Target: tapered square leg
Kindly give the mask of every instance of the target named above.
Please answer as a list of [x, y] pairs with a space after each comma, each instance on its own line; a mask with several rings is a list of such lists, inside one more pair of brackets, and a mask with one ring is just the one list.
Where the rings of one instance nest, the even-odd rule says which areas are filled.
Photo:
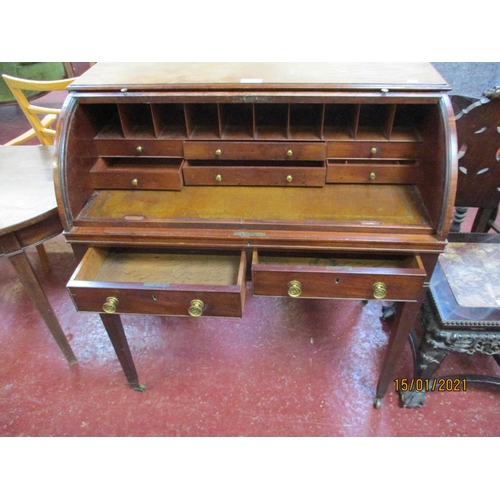
[[0, 247], [6, 254], [10, 262], [14, 268], [20, 280], [54, 339], [71, 367], [78, 363], [75, 355], [43, 290], [27, 257], [24, 251], [13, 234], [9, 234], [0, 238]]
[[127, 380], [130, 386], [134, 389], [141, 392], [145, 390], [145, 386], [139, 383], [138, 377], [129, 346], [126, 337], [121, 319], [119, 314], [99, 314], [114, 348]]

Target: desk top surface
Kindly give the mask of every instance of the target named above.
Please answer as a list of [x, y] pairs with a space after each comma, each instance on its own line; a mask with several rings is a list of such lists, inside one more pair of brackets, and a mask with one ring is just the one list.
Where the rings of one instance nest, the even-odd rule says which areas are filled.
[[54, 191], [53, 176], [53, 165], [54, 159], [53, 148], [48, 146], [2, 146], [0, 150], [0, 172], [2, 179], [0, 186], [0, 235], [6, 234], [44, 219], [50, 213], [57, 210], [57, 205]]
[[272, 89], [305, 90], [312, 89], [323, 90], [342, 89], [365, 90], [379, 90], [386, 87], [389, 89], [427, 91], [432, 90], [437, 91], [450, 90], [448, 84], [430, 63], [366, 63], [249, 62], [242, 63], [232, 62], [178, 63], [156, 62], [122, 63], [97, 63], [69, 86], [70, 90], [139, 90], [143, 89], [154, 90], [196, 90], [202, 88], [206, 90], [267, 90]]

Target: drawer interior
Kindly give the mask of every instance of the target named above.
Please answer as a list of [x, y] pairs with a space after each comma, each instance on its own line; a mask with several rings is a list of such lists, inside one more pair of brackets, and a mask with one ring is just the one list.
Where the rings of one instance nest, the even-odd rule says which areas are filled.
[[210, 285], [229, 286], [238, 284], [243, 280], [240, 255], [214, 255], [190, 253], [180, 253], [152, 252], [116, 249], [111, 251], [99, 248], [90, 248], [74, 276], [73, 281], [89, 281], [111, 283], [135, 283], [145, 285], [165, 284], [174, 285]]
[[379, 254], [369, 255], [345, 253], [316, 255], [304, 254], [276, 254], [270, 253], [254, 252], [253, 259], [253, 267], [261, 265], [268, 269], [276, 268], [284, 270], [288, 268], [291, 270], [335, 270], [347, 272], [362, 272], [378, 270], [385, 272], [392, 270], [421, 269], [421, 264], [414, 255], [385, 255]]
[[221, 254], [186, 252], [151, 251], [140, 249], [118, 249], [90, 248], [85, 255], [67, 286], [77, 310], [92, 312], [126, 314], [149, 314], [187, 316], [196, 316], [241, 317], [244, 305], [246, 260], [244, 252]]
[[107, 157], [105, 158], [98, 158], [91, 172], [101, 172], [112, 171], [118, 169], [136, 169], [140, 170], [147, 169], [172, 168], [179, 169], [182, 163], [182, 158], [160, 157], [146, 157], [142, 158], [132, 157]]

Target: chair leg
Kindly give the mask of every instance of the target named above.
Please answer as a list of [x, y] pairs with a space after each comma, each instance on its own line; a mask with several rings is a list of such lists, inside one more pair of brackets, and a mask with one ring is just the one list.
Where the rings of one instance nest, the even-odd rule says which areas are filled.
[[495, 354], [494, 356], [493, 354], [493, 357], [498, 365], [500, 366], [500, 356], [499, 354]]
[[44, 246], [42, 242], [41, 244], [37, 245], [36, 248], [39, 257], [44, 271], [47, 272], [50, 270], [50, 263]]
[[455, 210], [453, 215], [451, 224], [450, 229], [451, 232], [460, 232], [461, 230], [461, 226], [466, 217], [468, 209], [467, 207], [455, 207]]
[[486, 233], [490, 228], [490, 221], [494, 220], [495, 210], [487, 208], [479, 208], [471, 229], [471, 232], [476, 233]]

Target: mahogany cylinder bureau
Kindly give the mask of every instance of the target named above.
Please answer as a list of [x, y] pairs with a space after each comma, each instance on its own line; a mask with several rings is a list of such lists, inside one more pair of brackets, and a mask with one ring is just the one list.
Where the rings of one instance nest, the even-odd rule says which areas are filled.
[[246, 280], [253, 280], [253, 294], [299, 298], [378, 300], [397, 302], [392, 332], [377, 387], [375, 405], [379, 407], [414, 322], [437, 258], [444, 248], [456, 186], [455, 131], [447, 84], [430, 64], [292, 63], [99, 63], [71, 84], [58, 127], [56, 191], [66, 237], [81, 261], [67, 286], [78, 311], [99, 312], [131, 387], [142, 391], [122, 326], [120, 313], [237, 317], [244, 313]]

